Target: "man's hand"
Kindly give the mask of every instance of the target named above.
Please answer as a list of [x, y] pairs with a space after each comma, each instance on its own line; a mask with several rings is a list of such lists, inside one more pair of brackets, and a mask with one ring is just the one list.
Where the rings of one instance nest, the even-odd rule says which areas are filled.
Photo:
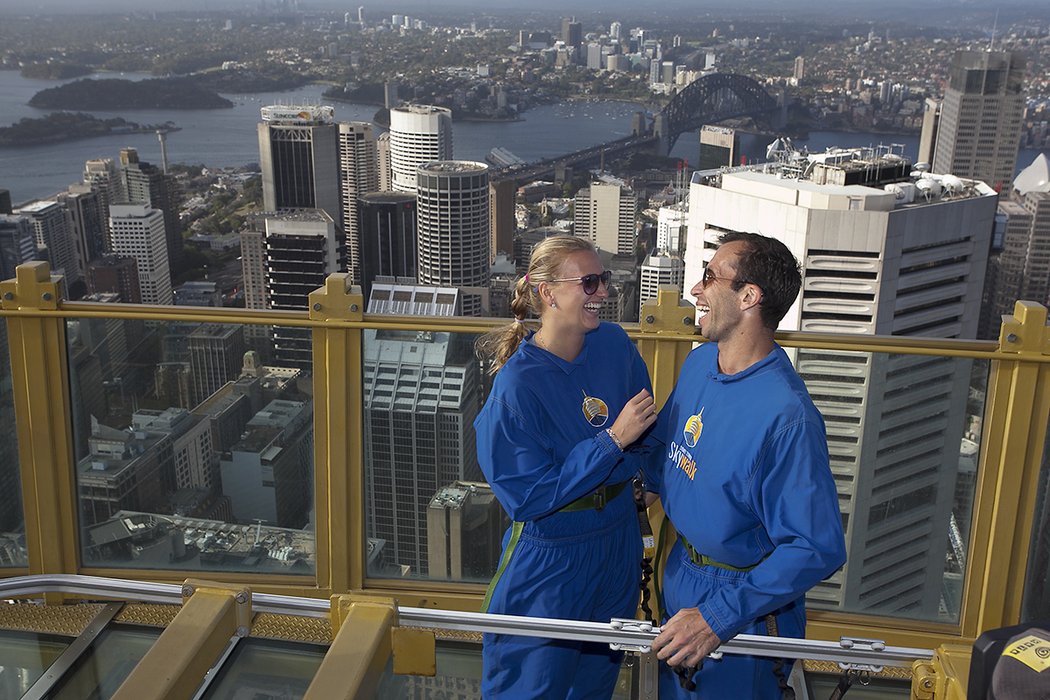
[[697, 608], [687, 608], [679, 611], [663, 627], [651, 646], [657, 653], [657, 658], [664, 661], [671, 667], [696, 667], [712, 651], [720, 645], [721, 641], [711, 629]]

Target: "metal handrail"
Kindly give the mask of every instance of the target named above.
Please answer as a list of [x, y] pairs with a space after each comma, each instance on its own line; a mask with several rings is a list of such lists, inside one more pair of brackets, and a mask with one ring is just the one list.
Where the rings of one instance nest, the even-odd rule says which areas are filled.
[[[632, 620], [613, 620], [606, 623], [469, 612], [398, 606], [398, 625], [405, 627], [516, 635], [601, 643], [627, 650], [648, 651], [661, 629], [644, 621]], [[774, 658], [797, 658], [835, 662], [847, 667], [865, 667], [878, 669], [889, 666], [910, 668], [914, 661], [933, 658], [932, 649], [888, 646], [879, 640], [845, 638], [837, 642], [741, 634], [722, 644], [716, 653], [741, 654]], [[154, 583], [80, 575], [31, 575], [0, 580], [0, 598], [36, 596], [46, 593], [64, 593], [90, 598], [113, 598], [158, 603], [181, 604], [185, 588], [177, 584]], [[319, 618], [329, 616], [330, 600], [260, 593], [252, 593], [252, 607], [254, 611]]]

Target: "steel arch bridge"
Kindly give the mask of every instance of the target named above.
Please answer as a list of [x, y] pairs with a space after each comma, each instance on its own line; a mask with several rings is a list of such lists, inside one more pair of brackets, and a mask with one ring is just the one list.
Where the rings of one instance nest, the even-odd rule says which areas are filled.
[[776, 101], [758, 82], [744, 75], [715, 73], [700, 78], [688, 85], [671, 100], [658, 115], [663, 120], [661, 136], [669, 154], [680, 134], [690, 131], [697, 131], [704, 124], [712, 124], [728, 119], [745, 116], [763, 119], [769, 119], [778, 109]]

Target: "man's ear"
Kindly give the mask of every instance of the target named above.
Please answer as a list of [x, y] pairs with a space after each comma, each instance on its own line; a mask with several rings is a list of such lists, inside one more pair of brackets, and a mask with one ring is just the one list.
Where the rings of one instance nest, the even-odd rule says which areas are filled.
[[741, 306], [743, 310], [745, 310], [757, 307], [761, 302], [762, 296], [762, 292], [755, 284], [745, 284], [743, 291], [744, 293], [741, 299]]

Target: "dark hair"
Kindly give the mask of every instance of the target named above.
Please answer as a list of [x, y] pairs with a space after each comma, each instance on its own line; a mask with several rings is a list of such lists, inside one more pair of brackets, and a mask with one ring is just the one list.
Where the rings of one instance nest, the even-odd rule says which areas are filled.
[[732, 287], [736, 292], [746, 284], [754, 284], [762, 290], [760, 305], [761, 315], [764, 325], [775, 330], [797, 297], [801, 287], [801, 275], [799, 263], [784, 243], [776, 239], [753, 233], [739, 232], [730, 232], [722, 235], [719, 240], [720, 245], [738, 241], [744, 243], [744, 249], [736, 260], [736, 274]]

